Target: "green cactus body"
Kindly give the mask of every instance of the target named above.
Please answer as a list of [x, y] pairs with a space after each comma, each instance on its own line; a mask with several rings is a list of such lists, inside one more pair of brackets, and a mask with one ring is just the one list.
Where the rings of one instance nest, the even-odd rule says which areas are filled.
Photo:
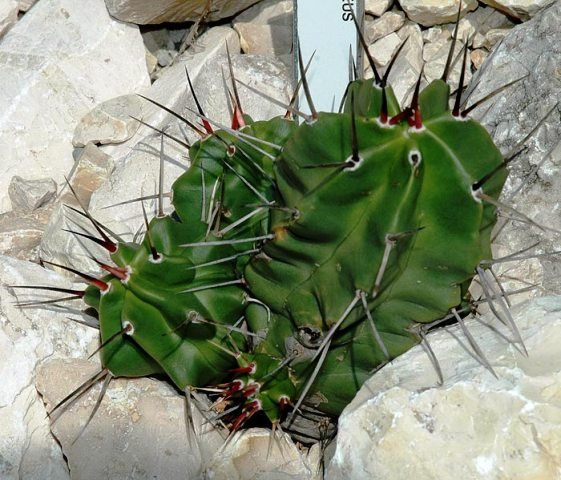
[[482, 126], [448, 109], [449, 87], [439, 79], [414, 96], [412, 107], [401, 110], [390, 87], [359, 79], [349, 84], [342, 113], [319, 113], [301, 125], [282, 117], [248, 124], [240, 129], [213, 131], [190, 148], [191, 167], [172, 186], [173, 214], [153, 217], [141, 244], [121, 243], [110, 251], [115, 267], [102, 266], [110, 273], [85, 291], [84, 300], [98, 311], [102, 345], [102, 365], [114, 376], [137, 377], [164, 372], [178, 388], [212, 387], [227, 413], [221, 417], [235, 431], [259, 411], [276, 425], [305, 402], [327, 415], [338, 416], [371, 373], [421, 341], [424, 328], [467, 304], [466, 292], [482, 259], [490, 257], [490, 233], [495, 221], [495, 203], [506, 177], [503, 158]]
[[[190, 151], [192, 166], [172, 187], [175, 211], [172, 215], [154, 218], [150, 223], [146, 237], [140, 245], [120, 244], [112, 259], [121, 271], [121, 279], [112, 275], [105, 278], [108, 288], [100, 293], [96, 287], [89, 287], [85, 300], [99, 311], [101, 337], [104, 347], [101, 352], [103, 365], [114, 375], [132, 377], [165, 372], [179, 388], [208, 385], [221, 381], [237, 363], [226, 351], [229, 330], [221, 325], [233, 325], [244, 313], [246, 292], [241, 286], [238, 266], [247, 261], [248, 255], [239, 255], [239, 250], [248, 250], [253, 243], [183, 246], [201, 241], [216, 242], [239, 237], [252, 238], [267, 232], [268, 210], [256, 213], [251, 204], [272, 202], [275, 192], [272, 176], [271, 146], [259, 145], [261, 152], [221, 130], [195, 145]], [[244, 133], [267, 142], [283, 143], [294, 124], [279, 118], [266, 122], [257, 122], [245, 128]], [[249, 215], [249, 220], [230, 230], [228, 226]]]
[[[420, 341], [416, 326], [443, 318], [454, 306], [459, 308], [479, 262], [490, 255], [490, 229], [495, 221], [494, 208], [476, 198], [471, 186], [503, 162], [486, 131], [474, 121], [454, 118], [446, 107], [449, 90], [443, 82], [436, 82], [420, 95], [420, 112], [424, 112], [421, 129], [413, 126], [405, 119], [393, 125], [381, 124], [378, 116], [322, 113], [312, 124], [303, 124], [287, 143], [274, 168], [280, 194], [285, 205], [299, 213], [296, 219], [274, 218], [271, 227], [276, 237], [264, 246], [263, 254], [253, 258], [245, 271], [245, 278], [252, 293], [291, 326], [295, 339], [310, 333], [315, 337], [308, 342], [307, 348], [317, 348], [331, 331], [330, 350], [310, 392], [315, 406], [326, 413], [338, 415], [370, 373], [388, 360], [368, 323], [363, 297], [390, 360]], [[485, 187], [486, 194], [497, 198], [505, 178], [503, 174], [495, 176]], [[366, 111], [379, 113], [380, 105], [373, 101]], [[305, 376], [296, 383], [301, 386]]]

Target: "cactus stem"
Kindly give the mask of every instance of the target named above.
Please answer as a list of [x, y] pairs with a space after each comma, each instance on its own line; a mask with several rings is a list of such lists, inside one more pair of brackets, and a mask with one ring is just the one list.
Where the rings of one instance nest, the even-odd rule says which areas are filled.
[[385, 357], [389, 360], [390, 356], [388, 351], [377, 329], [373, 318], [369, 309], [365, 292], [360, 292], [361, 299], [367, 318], [372, 330], [373, 335], [379, 347], [382, 351]]
[[86, 422], [80, 430], [70, 445], [74, 445], [77, 441], [82, 435], [90, 423], [97, 412], [99, 408], [104, 397], [108, 387], [112, 379], [114, 378], [112, 374], [108, 371], [105, 377], [99, 394], [95, 404]]
[[138, 96], [151, 103], [157, 106], [167, 112], [187, 125], [198, 134], [203, 138], [208, 135], [196, 125], [191, 122], [187, 119], [164, 105], [150, 98], [140, 94], [137, 94]]
[[232, 285], [239, 285], [244, 283], [242, 279], [233, 280], [222, 282], [195, 287], [178, 292], [181, 294], [185, 293], [189, 293], [216, 288], [219, 288]]
[[462, 1], [460, 0], [457, 14], [456, 19], [454, 32], [449, 52], [448, 53], [447, 59], [441, 80], [447, 83], [448, 78], [452, 65], [452, 61], [459, 30], [459, 23], [461, 14], [462, 6]]
[[318, 114], [315, 108], [311, 94], [305, 70], [301, 50], [299, 45], [298, 47], [298, 61], [299, 69], [302, 80], [302, 85], [308, 106], [311, 112], [311, 118], [312, 122], [318, 118]]
[[42, 263], [45, 263], [62, 269], [71, 272], [84, 279], [88, 283], [98, 288], [102, 293], [106, 293], [111, 285], [103, 281], [95, 278], [85, 273], [83, 273], [73, 268], [69, 267], [59, 264], [44, 260], [41, 260]]
[[182, 140], [181, 140], [174, 136], [167, 133], [161, 129], [158, 128], [134, 116], [130, 115], [129, 115], [132, 119], [149, 128], [174, 141], [187, 149], [188, 149], [192, 146], [190, 144]]
[[[187, 66], [185, 64], [185, 71], [188, 82], [189, 87], [195, 103], [198, 111], [203, 116], [205, 115], [200, 103], [195, 92], [190, 76], [188, 72]], [[208, 121], [203, 120], [203, 126], [207, 134], [211, 135], [214, 131], [212, 127]]]
[[465, 323], [462, 318], [458, 313], [454, 307], [451, 311], [461, 328], [468, 341], [476, 355], [479, 362], [492, 373], [494, 377], [498, 379], [498, 377], [488, 360], [473, 336], [466, 327]]
[[208, 247], [212, 246], [229, 245], [245, 243], [261, 241], [271, 240], [275, 238], [275, 234], [268, 234], [266, 235], [253, 237], [249, 238], [239, 239], [235, 239], [212, 241], [207, 241], [191, 243], [183, 244], [179, 246], [186, 248], [207, 246]]
[[423, 328], [420, 328], [419, 332], [421, 339], [421, 344], [423, 348], [427, 354], [434, 368], [438, 378], [438, 385], [442, 386], [444, 382], [442, 370], [439, 363], [437, 358], [432, 349]]

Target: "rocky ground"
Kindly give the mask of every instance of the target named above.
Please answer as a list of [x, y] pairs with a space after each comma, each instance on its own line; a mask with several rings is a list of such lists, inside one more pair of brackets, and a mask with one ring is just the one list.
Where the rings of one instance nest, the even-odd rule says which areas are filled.
[[[38, 298], [39, 293], [13, 289], [10, 285], [36, 284], [72, 287], [72, 278], [38, 266], [38, 257], [89, 271], [96, 269], [76, 238], [61, 230], [83, 221], [61, 205], [77, 205], [65, 184], [65, 176], [96, 217], [123, 236], [133, 236], [143, 222], [139, 205], [105, 206], [155, 192], [161, 138], [131, 116], [176, 135], [187, 135], [171, 115], [136, 96], [139, 92], [187, 116], [194, 103], [184, 86], [187, 66], [208, 117], [225, 122], [228, 110], [222, 82], [227, 42], [238, 78], [277, 98], [288, 98], [291, 91], [292, 2], [287, 0], [216, 1], [199, 24], [206, 1], [64, 0], [1, 0], [0, 5], [0, 143], [4, 152], [0, 161], [0, 366], [3, 381], [0, 393], [0, 477], [8, 479], [135, 479], [162, 478], [317, 479], [319, 446], [306, 451], [284, 437], [267, 456], [269, 432], [250, 430], [221, 450], [222, 438], [214, 431], [205, 432], [199, 445], [188, 445], [183, 424], [183, 401], [169, 385], [152, 379], [114, 381], [93, 422], [77, 442], [72, 443], [96, 401], [96, 390], [57, 421], [51, 434], [44, 404], [53, 405], [98, 368], [95, 358], [84, 360], [96, 348], [97, 332], [68, 318], [84, 318], [79, 308], [18, 308], [14, 303]], [[507, 291], [535, 285], [532, 290], [512, 298], [513, 303], [528, 301], [512, 309], [531, 356], [527, 358], [508, 342], [490, 313], [469, 326], [497, 374], [497, 379], [470, 354], [469, 341], [459, 327], [442, 331], [430, 342], [444, 369], [444, 385], [437, 386], [434, 372], [420, 346], [374, 375], [343, 414], [337, 440], [327, 452], [327, 478], [426, 479], [561, 479], [561, 307], [560, 262], [554, 254], [496, 265]], [[468, 105], [510, 81], [524, 79], [473, 111], [506, 155], [545, 117], [514, 163], [503, 199], [547, 229], [533, 227], [504, 207], [495, 245], [496, 256], [503, 256], [540, 242], [531, 252], [544, 253], [561, 250], [561, 190], [560, 109], [557, 104], [561, 95], [561, 3], [550, 0], [464, 0], [457, 53], [468, 42], [470, 63]], [[366, 0], [365, 33], [374, 59], [382, 72], [403, 40], [409, 38], [389, 77], [399, 97], [406, 101], [421, 70], [426, 82], [440, 77], [449, 48], [458, 1]], [[185, 150], [166, 140], [165, 188], [189, 165]], [[283, 111], [241, 87], [243, 109], [255, 118], [269, 118]], [[451, 79], [457, 82], [460, 66], [456, 66]]]

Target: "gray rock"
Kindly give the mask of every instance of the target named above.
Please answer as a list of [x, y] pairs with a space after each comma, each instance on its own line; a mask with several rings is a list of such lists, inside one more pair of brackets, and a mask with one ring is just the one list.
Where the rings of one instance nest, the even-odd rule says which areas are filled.
[[25, 12], [29, 10], [37, 1], [38, 0], [18, 0], [18, 7], [20, 11]]
[[13, 209], [25, 212], [29, 212], [41, 207], [49, 202], [56, 195], [57, 187], [56, 183], [51, 179], [26, 180], [19, 176], [14, 176], [11, 181], [8, 189], [8, 193], [12, 204]]
[[437, 376], [424, 348], [416, 347], [392, 362], [367, 381], [340, 417], [336, 451], [325, 476], [331, 480], [360, 480], [366, 478], [377, 480], [428, 480], [468, 478], [474, 480], [527, 479], [561, 479], [561, 451], [559, 444], [561, 433], [561, 351], [558, 347], [561, 337], [561, 297], [549, 297], [535, 300], [516, 307], [512, 312], [529, 352], [528, 358], [485, 324], [495, 325], [504, 334], [510, 335], [496, 319], [486, 315], [480, 322], [468, 321], [467, 326], [496, 372], [497, 378], [477, 361], [462, 330], [457, 326], [435, 332], [429, 336], [430, 344], [443, 370], [444, 382], [442, 386], [436, 385]]
[[137, 27], [114, 21], [108, 15], [103, 0], [76, 2], [72, 0], [54, 0], [37, 3], [5, 36], [0, 44], [0, 82], [3, 87], [0, 93], [0, 111], [5, 113], [0, 119], [0, 146], [4, 157], [11, 161], [0, 163], [0, 213], [12, 209], [7, 193], [9, 180], [16, 174], [27, 179], [52, 178], [59, 184], [73, 164], [71, 139], [77, 121], [95, 105], [108, 99], [138, 90], [149, 85], [143, 43]]
[[51, 205], [31, 212], [11, 211], [0, 215], [0, 251], [5, 255], [24, 260], [39, 261], [39, 256], [38, 247], [42, 239], [43, 234], [53, 209]]
[[[3, 440], [0, 445], [0, 476], [6, 480], [18, 479], [35, 480], [50, 478], [59, 480], [70, 479], [69, 474], [60, 448], [50, 434], [46, 412], [34, 386], [34, 373], [38, 364], [47, 358], [83, 356], [90, 345], [97, 340], [97, 331], [75, 323], [65, 317], [79, 317], [72, 309], [61, 315], [62, 309], [53, 307], [19, 309], [16, 303], [56, 298], [63, 295], [43, 291], [11, 288], [10, 285], [46, 285], [73, 288], [68, 280], [35, 264], [3, 256], [0, 259], [0, 374], [2, 378], [2, 388], [0, 392], [0, 422]], [[75, 302], [65, 302], [70, 309]]]
[[243, 53], [277, 56], [290, 56], [292, 50], [293, 2], [289, 0], [265, 0], [244, 11], [235, 18], [233, 22], [234, 29], [239, 33], [241, 46]]
[[371, 20], [367, 17], [364, 24], [364, 36], [369, 43], [372, 43], [383, 37], [400, 29], [405, 23], [405, 15], [399, 11], [390, 11], [385, 13], [379, 18], [375, 20]]
[[365, 7], [365, 13], [371, 15], [376, 16], [380, 16], [390, 8], [393, 3], [393, 0], [365, 0], [364, 9]]
[[[112, 16], [121, 21], [139, 24], [158, 24], [166, 22], [185, 22], [198, 20], [207, 5], [207, 0], [161, 0], [157, 2], [150, 0], [105, 0], [109, 12]], [[206, 17], [206, 21], [214, 21], [233, 16], [237, 13], [258, 2], [260, 0], [213, 0], [211, 9]]]
[[[85, 218], [65, 206], [70, 206], [79, 210], [81, 206], [68, 187], [64, 185], [51, 215], [40, 245], [40, 253], [42, 258], [57, 263], [78, 268], [83, 271], [98, 272], [98, 266], [89, 258], [93, 254], [102, 259], [107, 253], [101, 247], [81, 237], [73, 235], [62, 229], [68, 229], [84, 233], [89, 233], [98, 236], [91, 223]], [[110, 157], [102, 152], [94, 145], [90, 143], [85, 147], [76, 163], [74, 170], [69, 177], [69, 181], [82, 205], [88, 208], [91, 196], [109, 176], [113, 169], [113, 163]]]
[[525, 21], [537, 14], [539, 11], [555, 2], [555, 0], [482, 0], [482, 2], [504, 12], [509, 15], [519, 19]]
[[[184, 399], [165, 382], [146, 378], [130, 380], [122, 379], [113, 379], [98, 411], [91, 422], [80, 437], [76, 439], [91, 413], [99, 394], [99, 385], [91, 390], [69, 410], [65, 411], [52, 425], [53, 433], [61, 445], [74, 480], [101, 479], [117, 478], [135, 480], [159, 478], [165, 479], [200, 478], [204, 462], [222, 446], [223, 438], [218, 432], [202, 426], [203, 418], [194, 408], [194, 420], [198, 432], [202, 432], [197, 443], [193, 440], [190, 445], [184, 422]], [[70, 361], [57, 360], [45, 363], [37, 372], [36, 385], [49, 410], [76, 387], [101, 369], [98, 363], [75, 359]]]
[[17, 0], [2, 0], [0, 3], [0, 37], [13, 25], [17, 22], [18, 16], [19, 5]]
[[[460, 0], [448, 0], [435, 2], [431, 0], [398, 0], [401, 6], [410, 20], [425, 26], [429, 26], [448, 23], [455, 21], [460, 3]], [[477, 0], [462, 0], [462, 12], [473, 11], [478, 7]]]
[[[543, 119], [543, 123], [525, 144], [522, 152], [509, 166], [510, 173], [503, 194], [503, 200], [539, 224], [561, 232], [561, 217], [559, 213], [561, 193], [561, 149], [558, 145], [561, 138], [560, 110], [557, 104], [561, 95], [561, 86], [557, 80], [558, 67], [561, 63], [561, 36], [558, 25], [561, 20], [561, 3], [557, 3], [531, 20], [512, 29], [483, 65], [472, 83], [472, 89], [467, 93], [468, 105], [509, 82], [524, 77], [521, 81], [500, 93], [474, 111], [474, 116], [484, 124], [501, 150], [507, 155]], [[543, 231], [522, 221], [509, 220], [513, 213], [503, 209], [503, 218], [499, 220], [499, 235], [495, 243], [503, 254], [513, 253], [540, 241], [539, 245], [534, 251], [545, 253], [561, 250], [561, 235], [550, 230]], [[530, 261], [516, 262], [517, 269], [513, 269], [513, 264], [499, 265], [500, 269], [507, 270], [513, 279], [519, 278], [518, 287], [543, 279], [543, 289], [550, 293], [561, 293], [561, 260], [557, 254]], [[532, 267], [528, 262], [539, 262], [539, 268]], [[530, 270], [536, 277], [524, 277]], [[545, 114], [553, 108], [551, 114], [544, 120]]]
[[106, 101], [100, 104], [83, 117], [80, 120], [74, 132], [72, 142], [75, 147], [82, 147], [89, 143], [99, 144], [120, 143], [129, 139], [135, 133], [139, 126], [139, 122], [133, 118], [142, 118], [142, 108], [140, 98], [136, 95], [124, 95]]

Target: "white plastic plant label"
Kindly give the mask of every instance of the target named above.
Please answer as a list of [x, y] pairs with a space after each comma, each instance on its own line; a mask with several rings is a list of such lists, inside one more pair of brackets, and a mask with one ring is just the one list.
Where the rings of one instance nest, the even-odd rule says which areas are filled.
[[[305, 66], [313, 55], [313, 57], [306, 75], [312, 94], [313, 101], [317, 111], [338, 111], [341, 100], [341, 96], [344, 91], [349, 80], [350, 62], [350, 53], [359, 66], [360, 57], [357, 61], [358, 43], [358, 37], [352, 14], [353, 9], [359, 22], [364, 11], [363, 0], [294, 0], [294, 18], [295, 46], [299, 43]], [[302, 88], [299, 97], [299, 109], [305, 112], [310, 112]], [[294, 71], [296, 80], [300, 77], [297, 48], [295, 48]]]

